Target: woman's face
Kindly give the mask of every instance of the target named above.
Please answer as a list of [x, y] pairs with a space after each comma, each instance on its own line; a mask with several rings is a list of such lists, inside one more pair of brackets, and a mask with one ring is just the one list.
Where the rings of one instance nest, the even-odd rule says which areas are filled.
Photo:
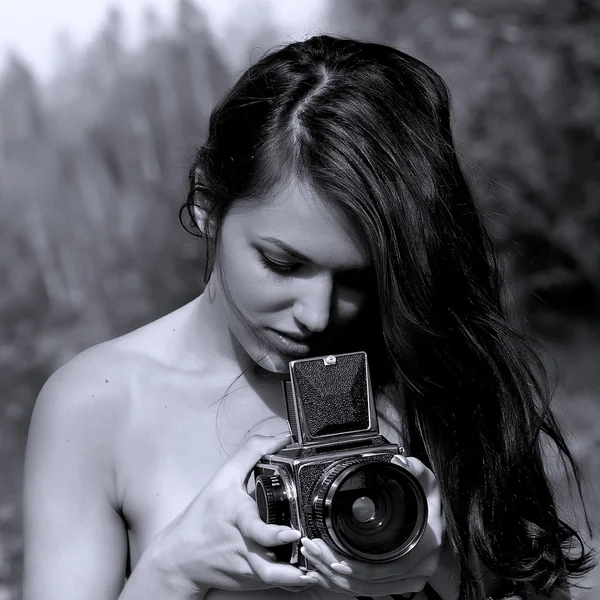
[[[367, 292], [365, 285], [370, 265], [367, 249], [359, 229], [337, 208], [318, 199], [305, 187], [295, 184], [267, 200], [253, 204], [234, 205], [223, 221], [215, 267], [209, 285], [214, 285], [217, 300], [233, 335], [251, 358], [262, 367], [273, 372], [287, 372], [289, 360], [324, 354], [327, 348], [358, 316], [366, 301]], [[223, 289], [224, 282], [243, 319], [235, 313]], [[253, 333], [263, 334], [267, 339], [260, 342]]]

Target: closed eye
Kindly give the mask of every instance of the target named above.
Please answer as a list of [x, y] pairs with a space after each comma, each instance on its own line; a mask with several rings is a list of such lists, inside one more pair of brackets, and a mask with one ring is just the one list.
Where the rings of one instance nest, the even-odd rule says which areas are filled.
[[[368, 283], [373, 271], [372, 266], [362, 268], [345, 270], [339, 273], [336, 277], [337, 282], [344, 286], [356, 289], [364, 288]], [[269, 271], [278, 275], [289, 275], [298, 272], [305, 264], [301, 262], [294, 262], [278, 261], [266, 255], [262, 250], [258, 250], [258, 257], [262, 265]]]
[[301, 265], [298, 263], [290, 263], [278, 262], [268, 258], [264, 253], [260, 252], [259, 255], [259, 259], [263, 266], [272, 272], [276, 273], [281, 275], [290, 274], [298, 270]]

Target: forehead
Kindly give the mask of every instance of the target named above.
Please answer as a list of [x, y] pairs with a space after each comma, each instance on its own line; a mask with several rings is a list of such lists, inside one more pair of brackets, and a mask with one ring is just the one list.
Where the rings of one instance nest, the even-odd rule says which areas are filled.
[[230, 213], [236, 222], [236, 226], [251, 240], [258, 240], [262, 237], [273, 237], [283, 241], [311, 259], [318, 264], [331, 267], [356, 268], [367, 266], [369, 262], [367, 246], [363, 234], [355, 223], [339, 208], [315, 195], [309, 187], [297, 183], [293, 183], [267, 198], [251, 204], [245, 204], [242, 210]]

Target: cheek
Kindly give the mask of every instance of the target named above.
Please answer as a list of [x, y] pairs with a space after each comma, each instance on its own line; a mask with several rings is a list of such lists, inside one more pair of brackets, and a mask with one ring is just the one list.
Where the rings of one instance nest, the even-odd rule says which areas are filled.
[[248, 250], [243, 256], [239, 254], [227, 253], [222, 257], [222, 268], [225, 278], [225, 283], [237, 306], [248, 315], [259, 315], [276, 308], [281, 296], [281, 291], [275, 283], [271, 274], [267, 272], [255, 257]]

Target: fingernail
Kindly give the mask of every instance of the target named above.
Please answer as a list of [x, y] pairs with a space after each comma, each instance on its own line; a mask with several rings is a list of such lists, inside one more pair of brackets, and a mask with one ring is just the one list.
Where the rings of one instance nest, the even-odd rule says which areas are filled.
[[307, 560], [309, 565], [311, 565], [316, 566], [319, 559], [309, 553], [305, 547], [300, 547], [300, 551], [301, 553], [305, 558]]
[[318, 582], [318, 580], [314, 578], [307, 575], [304, 575], [300, 576], [301, 581], [302, 580], [306, 583], [317, 584]]
[[392, 460], [392, 461], [397, 463], [401, 463], [403, 466], [408, 467], [410, 466], [410, 463], [406, 457], [402, 455], [395, 455]]
[[302, 537], [302, 543], [309, 553], [316, 557], [320, 556], [321, 555], [321, 551], [317, 544], [305, 536], [303, 539]]
[[347, 575], [351, 575], [353, 572], [351, 568], [347, 565], [342, 563], [331, 563], [330, 567], [337, 572], [341, 574]]
[[278, 533], [277, 538], [280, 542], [284, 543], [288, 543], [296, 541], [300, 539], [301, 535], [299, 531], [289, 529], [287, 530], [283, 530]]

